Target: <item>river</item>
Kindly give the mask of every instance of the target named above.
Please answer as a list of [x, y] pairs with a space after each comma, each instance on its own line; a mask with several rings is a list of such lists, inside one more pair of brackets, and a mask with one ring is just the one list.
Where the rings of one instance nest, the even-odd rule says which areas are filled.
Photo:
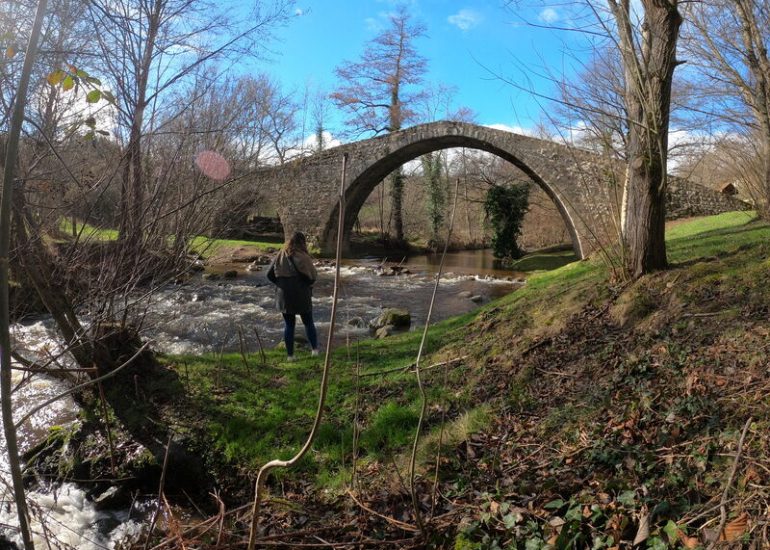
[[[244, 264], [217, 267], [214, 271], [238, 270], [236, 279], [212, 281], [196, 275], [184, 284], [164, 287], [154, 294], [141, 328], [142, 334], [159, 351], [171, 354], [195, 354], [204, 352], [237, 351], [257, 352], [259, 345], [274, 346], [281, 340], [283, 322], [275, 309], [274, 289], [267, 280], [264, 271], [247, 272]], [[337, 338], [368, 337], [367, 323], [387, 307], [407, 308], [413, 317], [412, 331], [424, 325], [440, 257], [436, 254], [402, 258], [361, 258], [345, 261], [341, 269]], [[128, 510], [96, 511], [80, 486], [66, 483], [29, 492], [35, 518], [45, 517], [45, 527], [64, 549], [69, 547], [87, 550], [115, 547], [116, 541], [138, 534], [141, 528], [141, 517]], [[433, 322], [470, 311], [489, 301], [513, 291], [524, 283], [524, 274], [503, 270], [488, 251], [467, 251], [448, 254], [433, 313]], [[27, 449], [45, 435], [50, 427], [77, 421], [77, 407], [71, 399], [62, 399], [33, 416], [19, 432], [22, 451]], [[51, 320], [41, 318], [13, 326], [14, 348], [43, 357], [58, 354]], [[314, 313], [322, 343], [328, 331], [335, 269], [327, 263], [319, 267], [319, 277], [314, 289]], [[62, 382], [37, 377], [31, 383], [23, 384], [15, 395], [17, 417], [64, 389]], [[0, 532], [14, 540], [19, 540], [11, 526], [15, 524], [15, 507], [6, 505], [0, 508]], [[3, 448], [0, 464], [5, 485], [3, 503], [12, 502], [6, 456]], [[37, 546], [43, 548], [43, 528], [37, 518], [33, 523]], [[14, 383], [19, 384], [22, 376], [17, 371]]]
[[[257, 351], [259, 344], [257, 333], [263, 345], [274, 346], [281, 340], [283, 326], [281, 316], [276, 312], [274, 288], [266, 278], [264, 271], [247, 272], [244, 264], [218, 265], [215, 272], [238, 271], [238, 275], [234, 280], [206, 281], [197, 276], [182, 286], [166, 288], [155, 294], [156, 302], [145, 319], [144, 332], [152, 337], [158, 349], [174, 354], [184, 354], [218, 351], [231, 352], [240, 351], [241, 341], [247, 352]], [[422, 255], [390, 261], [385, 258], [362, 258], [346, 260], [341, 268], [338, 308], [338, 326], [335, 332], [339, 338], [368, 337], [367, 323], [378, 316], [384, 308], [394, 307], [408, 309], [412, 316], [412, 330], [424, 326], [440, 255]], [[468, 312], [482, 304], [511, 292], [524, 282], [524, 274], [504, 270], [497, 266], [488, 251], [464, 251], [448, 254], [433, 313], [433, 322]], [[314, 316], [322, 343], [328, 333], [335, 269], [328, 264], [318, 267], [319, 275], [314, 288]]]

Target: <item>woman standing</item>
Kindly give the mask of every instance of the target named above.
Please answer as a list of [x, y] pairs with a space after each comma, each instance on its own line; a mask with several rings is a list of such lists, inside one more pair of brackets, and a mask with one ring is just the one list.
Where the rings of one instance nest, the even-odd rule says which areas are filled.
[[296, 315], [300, 315], [314, 357], [318, 354], [317, 334], [312, 315], [312, 286], [316, 279], [317, 274], [311, 258], [308, 252], [305, 234], [296, 231], [284, 245], [268, 269], [267, 278], [277, 286], [277, 305], [282, 314], [284, 321], [284, 340], [289, 362], [294, 360], [294, 334], [296, 322]]

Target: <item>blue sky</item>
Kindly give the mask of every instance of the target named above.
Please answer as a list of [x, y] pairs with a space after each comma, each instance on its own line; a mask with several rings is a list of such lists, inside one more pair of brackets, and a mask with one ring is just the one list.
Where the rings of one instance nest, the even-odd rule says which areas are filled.
[[[429, 71], [425, 83], [442, 83], [456, 88], [455, 107], [470, 107], [477, 115], [477, 122], [488, 125], [502, 125], [513, 128], [531, 128], [541, 116], [543, 102], [493, 76], [498, 74], [545, 94], [552, 92], [552, 86], [543, 80], [527, 82], [520, 67], [525, 64], [535, 72], [543, 72], [545, 67], [557, 74], [563, 73], [570, 56], [562, 53], [565, 47], [560, 36], [553, 31], [527, 25], [525, 21], [541, 25], [550, 24], [558, 25], [563, 16], [556, 2], [552, 8], [545, 4], [516, 12], [503, 7], [504, 0], [413, 0], [405, 2], [411, 13], [427, 27], [427, 37], [418, 40], [418, 48], [427, 59]], [[398, 2], [391, 0], [298, 0], [296, 13], [287, 26], [276, 33], [278, 41], [272, 45], [276, 53], [271, 64], [265, 69], [288, 88], [303, 90], [307, 84], [330, 91], [335, 87], [334, 68], [347, 60], [357, 60], [368, 42], [377, 34]], [[340, 116], [332, 107], [331, 130], [339, 124]]]

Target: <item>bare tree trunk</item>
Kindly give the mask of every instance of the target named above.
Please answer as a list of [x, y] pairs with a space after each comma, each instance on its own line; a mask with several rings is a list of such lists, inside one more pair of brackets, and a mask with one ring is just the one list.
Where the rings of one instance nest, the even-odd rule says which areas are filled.
[[142, 214], [144, 198], [144, 187], [141, 139], [145, 112], [147, 105], [147, 89], [157, 36], [160, 25], [162, 11], [165, 4], [164, 0], [155, 0], [149, 19], [148, 32], [144, 52], [139, 69], [139, 80], [137, 84], [137, 95], [135, 109], [132, 119], [127, 150], [124, 160], [125, 164], [121, 189], [121, 204], [120, 239], [133, 249], [137, 248], [141, 242], [142, 236]]
[[677, 0], [642, 0], [644, 11], [643, 29], [639, 38], [633, 34], [629, 0], [607, 0], [617, 23], [625, 75], [625, 98], [629, 121], [627, 197], [624, 236], [628, 249], [628, 270], [634, 277], [667, 267], [665, 243], [665, 199], [667, 184], [667, 155], [671, 92], [673, 73], [677, 63], [675, 57], [677, 40], [682, 18], [677, 8]]
[[29, 39], [25, 58], [11, 118], [6, 151], [0, 208], [0, 407], [2, 411], [2, 418], [18, 519], [23, 543], [26, 550], [34, 550], [29, 523], [28, 511], [23, 483], [16, 430], [13, 417], [9, 299], [9, 267], [12, 201], [18, 161], [18, 149], [24, 116], [28, 87], [48, 0], [39, 0], [34, 23]]

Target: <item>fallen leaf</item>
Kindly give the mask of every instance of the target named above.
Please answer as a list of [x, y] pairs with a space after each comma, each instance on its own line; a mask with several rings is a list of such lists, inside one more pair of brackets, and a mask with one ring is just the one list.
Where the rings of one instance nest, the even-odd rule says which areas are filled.
[[641, 516], [639, 522], [639, 526], [635, 537], [633, 543], [634, 546], [640, 544], [649, 538], [649, 515], [645, 511]]
[[694, 549], [696, 548], [701, 544], [697, 537], [688, 537], [684, 532], [680, 531], [679, 534], [680, 541], [683, 546], [688, 549]]
[[740, 538], [748, 529], [748, 514], [744, 512], [726, 525], [720, 536], [720, 541], [734, 541]]

